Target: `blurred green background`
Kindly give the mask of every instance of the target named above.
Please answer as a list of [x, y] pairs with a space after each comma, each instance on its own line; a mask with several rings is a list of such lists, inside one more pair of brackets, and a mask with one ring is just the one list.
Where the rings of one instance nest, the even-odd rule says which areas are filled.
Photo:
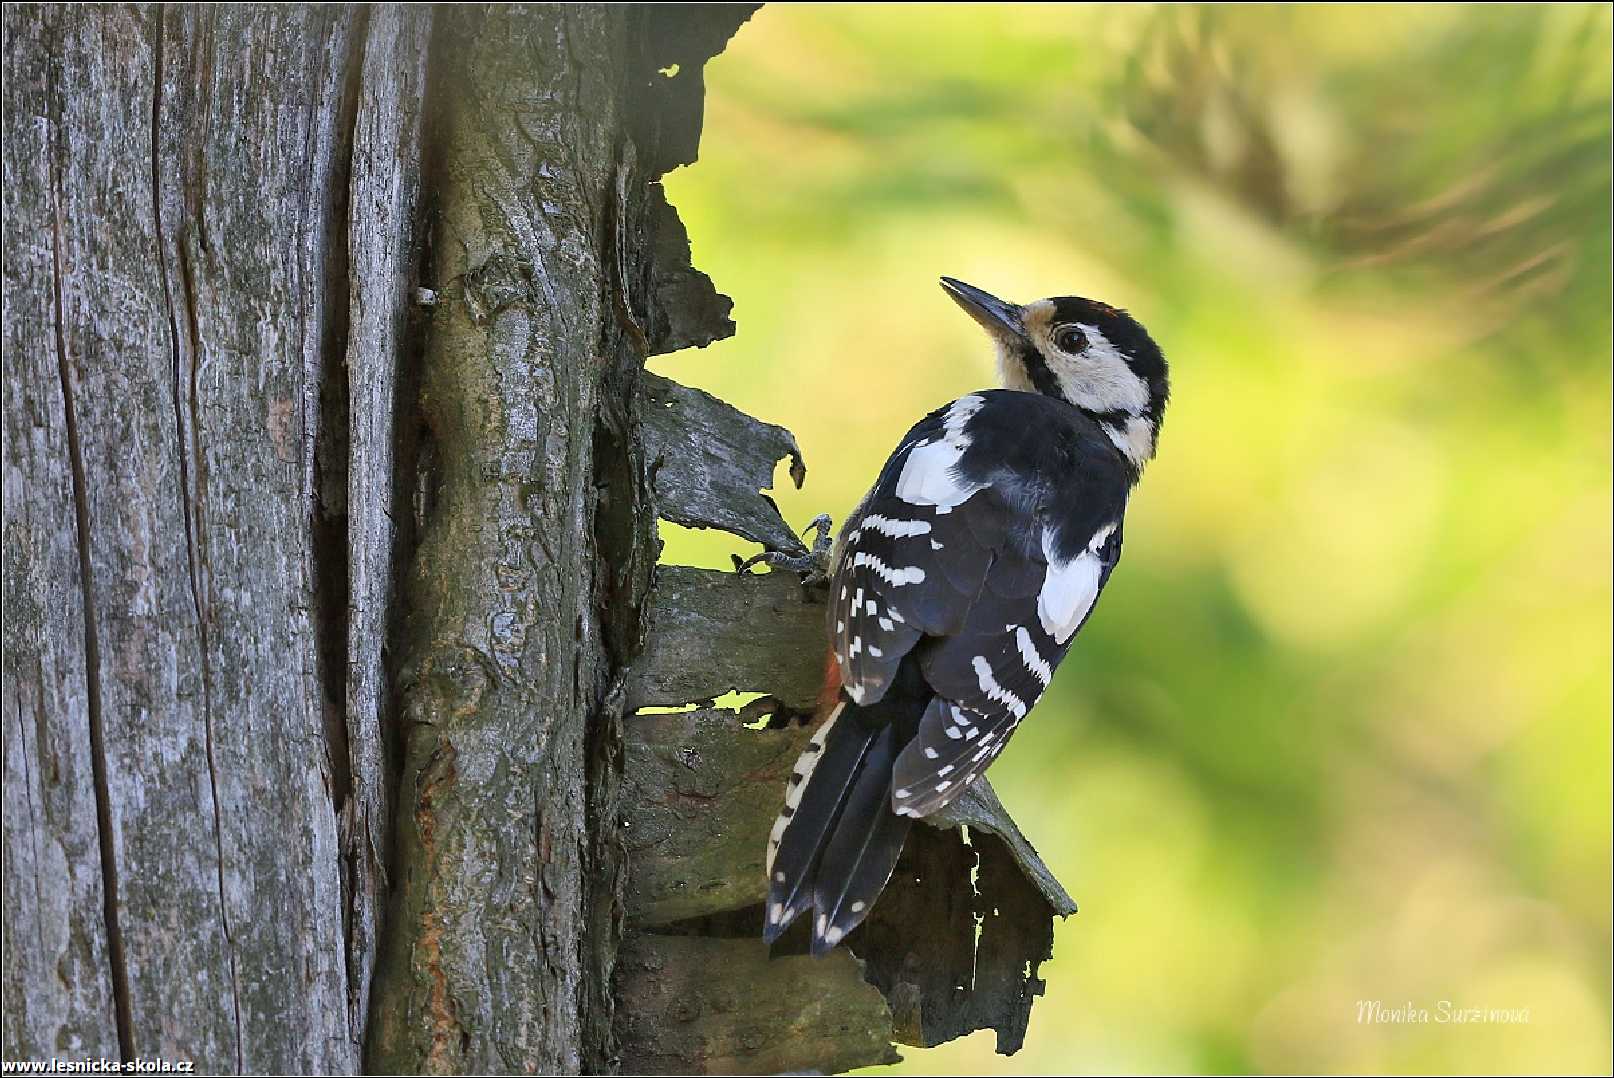
[[[841, 520], [915, 418], [994, 377], [986, 340], [934, 284], [946, 272], [1015, 300], [1076, 292], [1130, 308], [1172, 359], [1174, 392], [1159, 453], [1133, 501], [1123, 562], [1050, 693], [991, 772], [994, 783], [1083, 909], [1061, 925], [1024, 1052], [998, 1058], [986, 1033], [908, 1058], [894, 1073], [1610, 1071], [1611, 832], [1610, 19], [1608, 7], [1313, 7], [767, 6], [711, 65], [701, 161], [667, 178], [701, 266], [736, 303], [737, 338], [656, 361], [656, 368], [796, 432], [811, 470], [799, 493], [780, 475], [778, 502], [795, 525], [826, 509]], [[1525, 1023], [1361, 1024], [1360, 1000], [1391, 1006], [1528, 1008]], [[667, 528], [666, 561], [725, 567], [735, 539]]]

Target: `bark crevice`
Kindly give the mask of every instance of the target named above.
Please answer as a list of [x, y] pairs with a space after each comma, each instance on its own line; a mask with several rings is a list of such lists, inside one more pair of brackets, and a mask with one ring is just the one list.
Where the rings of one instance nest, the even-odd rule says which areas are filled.
[[67, 348], [63, 297], [62, 218], [58, 147], [51, 146], [52, 309], [53, 329], [72, 484], [81, 597], [83, 608], [87, 715], [103, 898], [103, 909], [115, 1023], [120, 1053], [125, 1062], [134, 1058], [136, 1053], [127, 963], [120, 920], [118, 867], [114, 834], [100, 680], [102, 675], [96, 608], [96, 590], [90, 546], [91, 529], [87, 482], [72, 370]]
[[[349, 489], [354, 468], [349, 360], [353, 302], [350, 285], [353, 237], [353, 176], [356, 134], [372, 11], [366, 6], [358, 9], [350, 26], [334, 134], [337, 148], [328, 178], [333, 192], [322, 227], [324, 250], [320, 353], [317, 373], [317, 431], [314, 442], [314, 485], [310, 506], [310, 551], [312, 584], [317, 613], [312, 625], [317, 638], [315, 652], [331, 783], [330, 794], [338, 820], [342, 820], [355, 787], [356, 765], [350, 736], [349, 691], [353, 595], [351, 570]], [[350, 945], [347, 953], [349, 985], [362, 974], [353, 967], [353, 866], [344, 870], [344, 935]]]

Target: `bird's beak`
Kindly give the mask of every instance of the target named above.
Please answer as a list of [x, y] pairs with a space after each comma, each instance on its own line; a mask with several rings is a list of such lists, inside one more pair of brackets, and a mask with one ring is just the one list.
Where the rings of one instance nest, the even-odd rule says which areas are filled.
[[1020, 307], [1002, 300], [981, 289], [953, 278], [942, 276], [940, 280], [941, 285], [960, 307], [996, 338], [1009, 337], [1030, 344], [1023, 326]]

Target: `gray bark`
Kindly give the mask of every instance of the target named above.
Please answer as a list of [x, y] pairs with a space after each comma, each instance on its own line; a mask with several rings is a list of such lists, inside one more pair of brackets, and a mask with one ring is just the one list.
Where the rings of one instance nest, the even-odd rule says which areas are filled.
[[430, 509], [404, 592], [411, 615], [401, 681], [405, 744], [396, 854], [410, 885], [400, 891], [378, 989], [372, 1058], [378, 1069], [579, 1071], [584, 984], [594, 974], [577, 944], [586, 927], [585, 870], [590, 869], [584, 761], [587, 727], [598, 715], [609, 671], [592, 591], [596, 489], [593, 431], [607, 369], [633, 356], [616, 344], [604, 228], [617, 169], [632, 169], [619, 142], [614, 60], [623, 47], [621, 20], [600, 8], [560, 11], [446, 11], [442, 33], [444, 79], [432, 285], [438, 297], [423, 367], [422, 401], [431, 453]]
[[[654, 178], [692, 157], [700, 126], [701, 70], [748, 10], [8, 6], [4, 14], [4, 392], [3, 985], [0, 1055], [168, 1055], [210, 1070], [357, 1071], [366, 1045], [383, 1066], [573, 1070], [610, 1062], [612, 965], [619, 935], [614, 801], [624, 680], [654, 553], [634, 389], [643, 356], [727, 333], [726, 306], [687, 264], [687, 242]], [[420, 284], [440, 293], [430, 317], [411, 307]]]
[[732, 691], [764, 691], [798, 712], [811, 711], [825, 677], [823, 606], [804, 601], [800, 583], [786, 574], [749, 576], [664, 565], [658, 574], [652, 603], [654, 629], [629, 684], [629, 699], [634, 708], [667, 707], [710, 702]]
[[623, 1032], [622, 1071], [637, 1074], [759, 1074], [832, 1073], [899, 1059], [891, 1044], [891, 1014], [882, 994], [862, 977], [861, 964], [844, 948], [821, 959], [800, 955], [770, 958], [754, 937], [740, 939], [693, 935], [642, 935], [631, 938], [622, 951], [618, 980]]
[[[329, 248], [342, 211], [343, 117], [349, 95], [344, 67], [360, 33], [350, 10], [48, 9], [6, 10], [6, 362], [56, 357], [58, 378], [7, 376], [7, 447], [45, 449], [35, 432], [60, 434], [51, 451], [68, 463], [78, 565], [36, 561], [32, 552], [64, 542], [62, 522], [22, 531], [7, 514], [7, 592], [76, 589], [79, 602], [16, 617], [8, 605], [7, 712], [44, 697], [39, 663], [66, 640], [83, 639], [83, 667], [55, 666], [87, 687], [41, 723], [37, 745], [7, 739], [6, 752], [88, 759], [93, 775], [98, 823], [100, 903], [73, 911], [68, 925], [106, 935], [101, 977], [122, 1051], [190, 1057], [221, 1068], [350, 1068], [358, 1034], [349, 1021], [334, 762], [326, 728], [331, 701], [316, 598], [324, 572], [311, 523], [319, 505], [322, 360], [333, 325]], [[93, 968], [63, 985], [49, 946], [32, 956], [7, 953], [24, 995], [87, 992]], [[65, 1031], [29, 1020], [6, 1052], [49, 1056]], [[8, 495], [41, 507], [29, 456], [8, 453]], [[7, 895], [8, 941], [24, 935], [29, 906]], [[31, 828], [30, 844], [45, 850], [63, 839], [50, 825]], [[67, 936], [73, 950], [98, 955], [101, 944]], [[50, 317], [29, 309], [36, 296], [52, 297]], [[36, 875], [29, 889], [58, 886]]]
[[[788, 456], [792, 481], [800, 488], [805, 476], [805, 465], [793, 435], [785, 429], [756, 420], [711, 395], [654, 375], [646, 375], [644, 382], [644, 436], [655, 479], [654, 486], [659, 516], [676, 523], [697, 528], [715, 527], [780, 551], [800, 552], [802, 543], [780, 517], [775, 504], [762, 491], [772, 486], [775, 464]], [[671, 459], [677, 467], [664, 467]]]
[[[345, 362], [347, 456], [345, 489], [333, 480], [323, 488], [327, 520], [339, 522], [345, 512], [347, 568], [345, 727], [349, 776], [341, 820], [348, 934], [349, 1028], [363, 1030], [369, 1011], [370, 976], [378, 951], [387, 883], [385, 867], [391, 834], [390, 740], [396, 717], [385, 643], [399, 632], [399, 611], [393, 601], [402, 552], [412, 547], [410, 481], [404, 470], [413, 448], [406, 434], [413, 411], [411, 295], [418, 258], [420, 175], [410, 164], [421, 160], [422, 111], [431, 20], [424, 10], [381, 7], [372, 12], [359, 75], [360, 92], [353, 121], [347, 244], [348, 318]], [[341, 547], [344, 536], [327, 534], [333, 547]], [[327, 609], [338, 620], [343, 611]]]

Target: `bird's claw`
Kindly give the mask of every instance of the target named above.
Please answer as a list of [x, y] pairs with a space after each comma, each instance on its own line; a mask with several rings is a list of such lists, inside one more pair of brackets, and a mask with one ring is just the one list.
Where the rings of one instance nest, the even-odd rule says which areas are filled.
[[809, 549], [796, 556], [777, 551], [765, 551], [744, 560], [737, 555], [733, 556], [735, 572], [746, 575], [758, 563], [767, 564], [770, 568], [795, 572], [801, 575], [803, 584], [810, 586], [828, 582], [833, 541], [831, 517], [827, 514], [820, 514], [811, 520], [802, 534], [817, 533]]

